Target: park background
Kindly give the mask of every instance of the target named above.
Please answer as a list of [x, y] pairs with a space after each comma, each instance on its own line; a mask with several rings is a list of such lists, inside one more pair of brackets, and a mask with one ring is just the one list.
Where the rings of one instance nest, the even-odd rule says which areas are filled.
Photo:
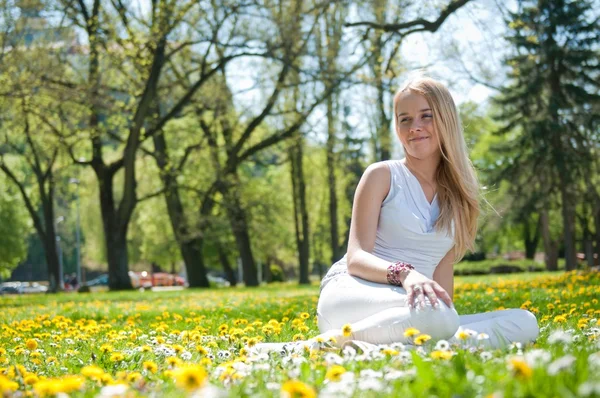
[[209, 287], [208, 273], [224, 277], [232, 285], [256, 286], [262, 281], [289, 279], [305, 284], [319, 277], [345, 253], [354, 189], [368, 163], [404, 156], [393, 129], [392, 96], [399, 86], [413, 71], [423, 69], [449, 86], [459, 105], [469, 152], [482, 184], [482, 211], [475, 251], [454, 267], [457, 274], [541, 270], [571, 270], [593, 266], [600, 252], [599, 13], [599, 1], [358, 1], [216, 1], [77, 1], [1, 0], [0, 5], [0, 270], [3, 280], [49, 281], [51, 291], [61, 290], [60, 275], [77, 273], [78, 282], [108, 272], [110, 289], [132, 288], [128, 271], [162, 271], [184, 274], [191, 287]]

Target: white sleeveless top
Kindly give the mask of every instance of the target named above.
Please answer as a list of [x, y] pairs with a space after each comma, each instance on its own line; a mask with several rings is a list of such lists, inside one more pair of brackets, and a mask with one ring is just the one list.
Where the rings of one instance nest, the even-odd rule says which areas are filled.
[[[391, 175], [390, 189], [388, 194], [382, 203], [378, 223], [375, 242], [372, 254], [389, 262], [402, 261], [412, 264], [416, 270], [431, 279], [437, 265], [452, 247], [454, 243], [453, 238], [444, 232], [434, 231], [434, 225], [439, 215], [439, 208], [436, 195], [430, 205], [425, 195], [418, 180], [400, 160], [383, 161], [388, 165]], [[333, 264], [321, 282], [321, 291], [329, 281], [342, 274], [347, 273], [347, 253], [343, 258]], [[454, 233], [454, 223], [452, 224], [452, 236]]]

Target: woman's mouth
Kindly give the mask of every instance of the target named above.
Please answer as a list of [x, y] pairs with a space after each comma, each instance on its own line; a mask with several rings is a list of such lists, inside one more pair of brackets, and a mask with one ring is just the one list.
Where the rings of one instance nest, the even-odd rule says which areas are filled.
[[412, 142], [415, 141], [413, 142], [423, 141], [427, 139], [429, 139], [429, 137], [419, 137], [415, 138], [408, 140]]

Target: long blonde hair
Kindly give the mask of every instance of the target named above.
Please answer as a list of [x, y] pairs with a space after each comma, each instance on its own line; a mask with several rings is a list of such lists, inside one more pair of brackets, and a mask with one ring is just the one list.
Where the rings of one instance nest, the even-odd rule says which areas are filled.
[[[437, 170], [438, 199], [440, 213], [435, 225], [436, 230], [451, 233], [454, 224], [455, 261], [462, 259], [467, 250], [473, 250], [477, 229], [477, 222], [480, 211], [479, 202], [479, 184], [475, 170], [469, 158], [462, 126], [455, 103], [448, 89], [441, 83], [429, 77], [419, 76], [408, 81], [396, 94], [394, 98], [394, 114], [397, 115], [396, 107], [399, 95], [407, 90], [424, 96], [432, 110], [434, 127], [437, 133], [442, 158]], [[395, 116], [396, 127], [398, 125], [397, 116]]]

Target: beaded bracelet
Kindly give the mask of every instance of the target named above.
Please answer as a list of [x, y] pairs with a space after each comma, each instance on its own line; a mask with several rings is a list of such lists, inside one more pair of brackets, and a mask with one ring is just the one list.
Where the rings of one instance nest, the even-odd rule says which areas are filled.
[[401, 261], [397, 261], [397, 262], [390, 264], [387, 269], [387, 280], [389, 284], [393, 285], [402, 286], [400, 278], [400, 273], [407, 271], [414, 270], [414, 268], [411, 264], [405, 263]]

